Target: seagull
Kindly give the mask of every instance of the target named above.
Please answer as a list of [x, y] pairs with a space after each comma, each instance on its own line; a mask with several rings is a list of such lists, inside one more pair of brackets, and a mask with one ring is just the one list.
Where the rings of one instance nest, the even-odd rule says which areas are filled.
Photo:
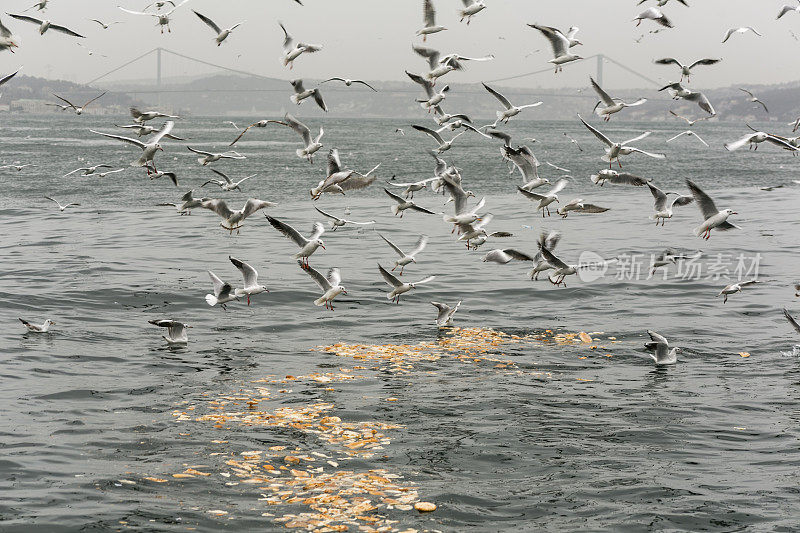
[[50, 29], [57, 32], [63, 33], [70, 36], [81, 38], [85, 38], [84, 36], [75, 32], [64, 26], [53, 24], [48, 20], [43, 20], [23, 15], [7, 13], [11, 18], [39, 25], [39, 32], [41, 36]]
[[[271, 123], [289, 126], [289, 124], [285, 122], [274, 120], [261, 120], [250, 125], [241, 132], [233, 142], [231, 142], [229, 146], [233, 146], [237, 142], [253, 127], [260, 128], [264, 128]], [[229, 121], [228, 123], [233, 124], [234, 128], [238, 129], [234, 123]], [[287, 114], [287, 118], [291, 116]]]
[[513, 163], [522, 175], [523, 181], [522, 189], [530, 191], [543, 185], [550, 183], [548, 179], [539, 177], [538, 170], [539, 162], [531, 151], [527, 146], [521, 146], [515, 149], [509, 146], [503, 146], [502, 151], [503, 155]]
[[784, 315], [787, 319], [791, 326], [799, 333], [800, 333], [800, 324], [789, 314], [788, 310], [784, 308], [783, 311]]
[[305, 90], [302, 79], [295, 79], [290, 82], [294, 89], [295, 93], [290, 96], [290, 100], [297, 105], [301, 105], [302, 101], [311, 96], [317, 104], [323, 111], [327, 112], [328, 108], [323, 100], [322, 95], [318, 88], [314, 88], [309, 90]]
[[412, 125], [412, 128], [427, 134], [431, 137], [439, 144], [435, 151], [440, 154], [450, 149], [454, 141], [460, 136], [467, 132], [466, 130], [459, 133], [452, 137], [449, 141], [445, 141], [439, 132], [423, 126], [416, 125]]
[[659, 89], [660, 92], [669, 89], [672, 91], [674, 100], [683, 99], [696, 103], [702, 110], [707, 112], [712, 116], [716, 116], [716, 112], [708, 99], [703, 93], [689, 90], [685, 88], [679, 83], [673, 83]]
[[482, 259], [483, 262], [493, 262], [499, 264], [507, 264], [513, 260], [522, 261], [534, 261], [533, 257], [529, 255], [512, 248], [508, 248], [504, 249], [494, 249], [485, 254]]
[[722, 295], [724, 296], [723, 303], [727, 303], [728, 295], [741, 292], [743, 288], [756, 283], [760, 283], [762, 282], [756, 279], [746, 281], [733, 283], [726, 286], [721, 290], [718, 296]]
[[578, 117], [585, 126], [588, 129], [602, 142], [608, 146], [605, 149], [606, 154], [600, 158], [609, 163], [609, 169], [613, 161], [617, 161], [620, 168], [622, 168], [619, 156], [624, 156], [633, 153], [639, 153], [652, 158], [661, 159], [667, 158], [664, 154], [658, 153], [652, 153], [641, 150], [628, 145], [642, 139], [649, 135], [652, 132], [647, 132], [634, 138], [618, 143], [613, 142], [601, 132], [590, 125], [586, 122], [578, 114]]
[[87, 176], [95, 174], [98, 169], [105, 168], [113, 168], [111, 165], [102, 164], [88, 167], [84, 167], [76, 169], [66, 174], [61, 177], [67, 177], [78, 172], [83, 172], [82, 176]]
[[[662, 227], [667, 220], [673, 217], [673, 206], [685, 206], [694, 201], [694, 196], [684, 196], [677, 193], [669, 192], [665, 193], [650, 183], [647, 184], [655, 201], [654, 206], [654, 214], [649, 218], [656, 221], [656, 227], [661, 222]], [[668, 202], [668, 195], [674, 194], [677, 196], [670, 202]]]
[[533, 24], [527, 25], [538, 30], [547, 38], [551, 45], [554, 57], [547, 62], [555, 64], [555, 74], [563, 70], [563, 64], [578, 60], [584, 59], [583, 57], [569, 52], [569, 48], [581, 43], [574, 39], [574, 35], [579, 30], [576, 28], [571, 28], [569, 34], [565, 35], [559, 30], [555, 28]]
[[637, 22], [637, 27], [641, 24], [642, 20], [648, 19], [652, 20], [662, 26], [668, 28], [672, 28], [673, 26], [670, 20], [658, 9], [654, 7], [651, 7], [641, 13], [633, 20]]
[[205, 299], [209, 306], [215, 306], [219, 304], [223, 310], [227, 310], [226, 304], [231, 301], [238, 300], [233, 287], [228, 283], [223, 281], [210, 270], [208, 272], [213, 284], [213, 294], [206, 294]]
[[161, 10], [167, 4], [169, 4], [175, 7], [175, 3], [170, 0], [166, 0], [168, 1], [157, 1], [150, 4], [143, 9], [146, 10], [150, 8], [151, 7], [156, 7], [157, 10]]
[[550, 216], [549, 207], [550, 203], [559, 202], [557, 193], [564, 189], [569, 182], [568, 179], [563, 178], [554, 184], [547, 194], [539, 194], [524, 189], [518, 186], [517, 189], [521, 194], [530, 200], [539, 202], [539, 203], [536, 209], [542, 211], [543, 219], [545, 216], [545, 210], [547, 210], [547, 216]]
[[339, 81], [344, 83], [348, 87], [355, 83], [357, 84], [361, 84], [367, 87], [373, 91], [378, 92], [375, 88], [368, 83], [362, 80], [356, 79], [350, 79], [338, 77], [332, 77], [320, 83], [320, 85], [331, 81]]
[[562, 285], [566, 288], [566, 284], [564, 280], [567, 275], [577, 274], [578, 271], [587, 268], [596, 268], [597, 263], [573, 265], [568, 265], [554, 255], [551, 251], [546, 248], [541, 248], [541, 252], [544, 259], [553, 267], [553, 271], [549, 276], [550, 282], [557, 286]]
[[663, 59], [654, 60], [655, 64], [663, 65], [676, 64], [681, 70], [681, 77], [680, 81], [682, 81], [685, 76], [688, 82], [690, 81], [691, 69], [699, 65], [713, 65], [722, 61], [722, 59], [711, 59], [707, 58], [698, 60], [689, 65], [684, 65], [674, 58], [663, 58]]
[[430, 282], [434, 280], [436, 276], [429, 276], [421, 280], [414, 283], [404, 283], [385, 269], [379, 264], [378, 265], [379, 270], [386, 283], [393, 287], [392, 291], [387, 294], [387, 298], [398, 304], [400, 303], [400, 296], [405, 293], [413, 289], [418, 285]]
[[512, 233], [501, 231], [489, 233], [483, 228], [491, 222], [494, 216], [490, 214], [485, 214], [480, 219], [472, 223], [459, 225], [459, 230], [461, 234], [458, 239], [460, 241], [466, 241], [466, 248], [476, 250], [491, 238], [504, 238], [513, 237]]
[[257, 175], [257, 173], [246, 177], [236, 182], [234, 182], [226, 175], [220, 171], [213, 169], [209, 169], [223, 179], [221, 180], [210, 179], [201, 185], [201, 188], [210, 183], [217, 184], [224, 192], [236, 190], [243, 192], [240, 186], [241, 183]]
[[296, 149], [296, 156], [306, 159], [313, 164], [313, 154], [323, 147], [320, 141], [325, 131], [321, 126], [317, 138], [312, 138], [310, 129], [304, 124], [291, 115], [287, 113], [284, 118], [284, 122], [278, 122], [289, 127], [301, 136], [306, 146], [302, 149]]
[[219, 47], [237, 27], [244, 23], [242, 22], [238, 23], [231, 27], [226, 29], [221, 29], [214, 21], [198, 12], [193, 10], [194, 14], [199, 18], [216, 33], [215, 41]]
[[740, 33], [744, 33], [748, 31], [751, 31], [757, 35], [762, 36], [757, 30], [752, 27], [741, 27], [737, 28], [732, 28], [727, 31], [722, 42], [724, 43], [734, 34]]
[[19, 45], [17, 40], [9, 29], [4, 25], [0, 21], [0, 51], [8, 50], [13, 53], [15, 53], [13, 49], [18, 47]]
[[50, 0], [38, 0], [37, 2], [30, 7], [24, 11], [28, 11], [32, 9], [36, 9], [38, 11], [44, 11], [46, 8], [49, 1]]
[[47, 333], [51, 325], [55, 325], [56, 323], [49, 319], [45, 320], [43, 324], [39, 325], [33, 324], [21, 318], [18, 318], [25, 326], [29, 332], [34, 333]]
[[[666, 5], [670, 0], [656, 0], [659, 7], [662, 7]], [[679, 2], [684, 5], [684, 6], [689, 7], [688, 3], [684, 0], [676, 0]], [[646, 2], [648, 0], [640, 0], [636, 5], [640, 5]]]
[[347, 224], [362, 225], [371, 225], [376, 223], [375, 221], [363, 222], [357, 222], [337, 217], [321, 210], [315, 206], [314, 207], [317, 211], [324, 216], [332, 220], [331, 226], [331, 230], [335, 232], [338, 227], [343, 227]]
[[670, 142], [684, 135], [691, 136], [689, 137], [694, 137], [707, 147], [709, 147], [709, 145], [698, 135], [694, 132], [690, 130], [686, 130], [672, 137], [665, 142]]
[[452, 326], [454, 316], [463, 301], [459, 301], [453, 308], [445, 304], [431, 301], [430, 303], [438, 309], [438, 313], [435, 322], [438, 327], [441, 328]]
[[245, 219], [260, 209], [277, 206], [277, 204], [267, 201], [263, 201], [258, 199], [250, 198], [245, 203], [242, 209], [237, 211], [233, 211], [229, 208], [224, 200], [216, 199], [203, 199], [200, 207], [213, 211], [220, 216], [223, 220], [220, 226], [231, 233], [235, 230], [239, 231], [242, 226]]
[[435, 83], [435, 80], [455, 70], [465, 70], [465, 61], [489, 61], [495, 59], [492, 54], [481, 57], [470, 57], [464, 56], [454, 53], [443, 56], [438, 50], [431, 48], [416, 45], [412, 45], [412, 50], [417, 54], [427, 59], [430, 70], [426, 75], [427, 79]]
[[748, 126], [754, 133], [746, 135], [738, 140], [730, 143], [725, 143], [724, 146], [728, 151], [734, 151], [748, 144], [751, 149], [757, 150], [759, 143], [768, 142], [781, 148], [795, 152], [800, 149], [783, 139], [764, 132], [758, 131]]
[[323, 193], [337, 193], [345, 195], [345, 191], [362, 189], [368, 186], [374, 182], [377, 176], [370, 175], [382, 165], [378, 164], [365, 174], [361, 174], [352, 170], [343, 169], [337, 149], [331, 149], [328, 154], [327, 163], [327, 177], [323, 180], [319, 182], [317, 186], [309, 191], [312, 198], [315, 202]]
[[324, 226], [319, 222], [314, 223], [310, 236], [307, 239], [291, 226], [275, 218], [265, 215], [271, 225], [285, 236], [293, 241], [301, 249], [292, 257], [296, 259], [302, 259], [302, 267], [309, 267], [308, 259], [319, 247], [326, 249], [323, 241], [319, 238], [325, 231]]
[[541, 249], [546, 248], [552, 252], [558, 244], [561, 238], [561, 234], [556, 231], [547, 232], [543, 231], [540, 234], [537, 244], [539, 250], [532, 260], [536, 263], [533, 269], [529, 273], [530, 280], [537, 280], [539, 273], [555, 268], [544, 258]]
[[424, 27], [416, 32], [416, 36], [423, 35], [423, 42], [425, 42], [428, 35], [446, 30], [448, 29], [443, 26], [437, 25], [435, 21], [436, 15], [432, 0], [423, 0], [423, 17]]
[[154, 111], [149, 111], [143, 112], [135, 107], [130, 107], [130, 113], [136, 123], [143, 124], [148, 121], [152, 120], [156, 118], [168, 118], [177, 119], [181, 117], [165, 114], [160, 112]]
[[705, 120], [707, 120], [712, 117], [708, 117], [710, 116], [703, 117], [693, 120], [691, 120], [678, 114], [671, 110], [669, 112], [674, 116], [685, 121], [688, 125], [690, 127], [694, 125], [696, 123]]
[[108, 23], [105, 23], [97, 19], [89, 19], [89, 20], [97, 23], [105, 30], [109, 29], [112, 26], [116, 24], [120, 24], [122, 22], [117, 21]]
[[482, 83], [485, 89], [491, 94], [505, 107], [505, 111], [497, 111], [497, 119], [494, 124], [495, 126], [500, 122], [508, 123], [511, 118], [519, 114], [523, 109], [536, 107], [544, 103], [540, 101], [535, 103], [519, 106], [515, 106], [510, 103], [508, 99], [498, 92], [488, 86], [484, 83]]
[[401, 268], [399, 275], [403, 275], [405, 266], [411, 263], [417, 264], [416, 255], [423, 251], [428, 242], [428, 235], [421, 235], [418, 240], [414, 249], [408, 253], [406, 253], [381, 234], [377, 233], [398, 255], [401, 259], [396, 260], [392, 269], [392, 271], [399, 267]]
[[235, 296], [240, 297], [246, 296], [248, 307], [250, 304], [250, 297], [264, 292], [269, 292], [266, 286], [260, 285], [258, 283], [258, 272], [249, 264], [233, 257], [229, 256], [229, 259], [234, 266], [240, 271], [243, 277], [243, 288], [237, 288], [234, 292]]
[[449, 91], [450, 87], [446, 85], [438, 92], [434, 90], [432, 82], [416, 74], [405, 71], [411, 80], [422, 86], [426, 93], [428, 98], [426, 99], [416, 99], [417, 102], [430, 113], [432, 109], [438, 106], [446, 97], [445, 93]]
[[319, 51], [323, 48], [322, 45], [316, 45], [299, 42], [295, 45], [293, 37], [289, 34], [283, 24], [280, 21], [279, 24], [285, 35], [283, 46], [283, 53], [282, 60], [284, 66], [289, 66], [291, 71], [293, 67], [293, 61], [299, 57], [302, 53], [313, 53]]
[[590, 77], [591, 84], [601, 100], [596, 106], [594, 110], [598, 116], [603, 117], [604, 121], [609, 121], [612, 114], [616, 113], [627, 107], [632, 107], [644, 104], [648, 100], [644, 98], [641, 98], [632, 103], [627, 103], [619, 99], [614, 99], [597, 84], [594, 79]]
[[320, 272], [306, 264], [304, 265], [302, 261], [297, 261], [301, 268], [306, 271], [317, 284], [324, 293], [321, 297], [314, 301], [315, 306], [324, 306], [332, 311], [334, 310], [332, 302], [339, 294], [347, 294], [346, 288], [341, 285], [341, 276], [339, 268], [333, 268], [329, 269], [327, 276], [323, 276]]
[[571, 144], [573, 144], [577, 147], [580, 152], [583, 152], [583, 150], [577, 141], [571, 137], [565, 132], [562, 134], [569, 140]]
[[205, 197], [203, 198], [193, 198], [193, 190], [190, 190], [181, 197], [182, 204], [168, 203], [156, 204], [160, 206], [171, 206], [176, 208], [179, 214], [183, 215], [184, 214], [191, 215], [191, 209], [202, 207], [202, 203], [207, 202], [213, 199]]
[[108, 171], [101, 172], [96, 174], [98, 177], [103, 178], [111, 174], [116, 173], [122, 172], [126, 169], [123, 168], [119, 168], [121, 169], [116, 169]]
[[[13, 73], [0, 78], [0, 86], [4, 85], [5, 84], [16, 76], [21, 69], [18, 69], [17, 71]], [[0, 50], [2, 50], [2, 45], [0, 45]]]
[[32, 164], [8, 164], [10, 165], [6, 165], [0, 166], [0, 169], [13, 169], [19, 172], [26, 168], [32, 166], [36, 166]]
[[188, 344], [188, 339], [186, 331], [186, 328], [191, 328], [192, 326], [170, 319], [159, 319], [155, 320], [148, 320], [149, 323], [156, 326], [167, 328], [167, 335], [161, 335], [169, 345], [183, 345]]
[[238, 130], [239, 128], [236, 124], [235, 122], [231, 121], [226, 121], [223, 123], [228, 124], [230, 124], [234, 129]]
[[648, 350], [656, 365], [666, 365], [675, 364], [677, 361], [677, 352], [681, 349], [678, 347], [670, 347], [666, 338], [654, 331], [648, 330], [647, 332], [652, 340], [652, 342], [645, 343], [644, 347]]
[[64, 102], [71, 108], [75, 110], [76, 115], [82, 115], [83, 112], [88, 105], [99, 99], [107, 93], [103, 92], [102, 94], [90, 100], [80, 107], [76, 106], [66, 99], [55, 94], [52, 95]]
[[[138, 137], [149, 135], [157, 132], [159, 128], [157, 128], [143, 124], [134, 124], [130, 125], [114, 125], [124, 129], [128, 129], [135, 130]], [[170, 134], [163, 136], [169, 139], [182, 141], [186, 140], [186, 139]]]
[[587, 203], [581, 198], [571, 200], [556, 211], [563, 218], [567, 218], [570, 211], [574, 211], [580, 213], [602, 213], [608, 211], [610, 208], [601, 207], [594, 204]]
[[463, 126], [464, 121], [465, 122], [471, 123], [472, 121], [468, 115], [462, 114], [449, 114], [443, 112], [440, 106], [434, 107], [435, 116], [435, 120], [440, 127], [454, 120], [450, 125], [451, 131]]
[[438, 177], [434, 177], [423, 180], [415, 182], [407, 183], [398, 183], [388, 182], [388, 184], [397, 187], [405, 187], [405, 198], [409, 198], [413, 200], [414, 196], [414, 193], [428, 187], [428, 183], [439, 179]]
[[781, 9], [776, 18], [776, 20], [779, 19], [789, 12], [796, 12], [800, 13], [800, 5], [794, 6], [787, 5], [783, 5]]
[[160, 150], [163, 151], [162, 147], [159, 143], [162, 138], [169, 134], [174, 126], [174, 121], [167, 121], [159, 131], [145, 143], [136, 139], [89, 130], [93, 133], [132, 144], [139, 147], [143, 152], [142, 156], [136, 161], [130, 164], [133, 166], [148, 167], [148, 172], [150, 172], [149, 167], [151, 166], [155, 169], [154, 155]]
[[[126, 9], [122, 7], [118, 6], [119, 9], [127, 13], [137, 15], [142, 15], [156, 17], [157, 23], [160, 27], [161, 34], [164, 33], [165, 26], [170, 34], [171, 33], [170, 22], [170, 17], [174, 11], [190, 0], [183, 0], [180, 4], [176, 5], [172, 2], [168, 2], [173, 5], [172, 9], [164, 12], [155, 13], [139, 12]], [[162, 5], [166, 4], [165, 1]]]
[[623, 185], [642, 186], [649, 183], [652, 180], [648, 178], [644, 178], [627, 173], [622, 173], [609, 169], [604, 169], [595, 174], [590, 176], [590, 180], [595, 184], [602, 186], [607, 182], [614, 184]]
[[463, 6], [464, 4], [464, 9], [459, 11], [461, 17], [460, 22], [462, 22], [466, 17], [467, 21], [468, 26], [472, 17], [481, 11], [486, 8], [484, 0], [462, 0]]
[[206, 166], [221, 159], [233, 159], [242, 160], [247, 158], [235, 151], [220, 153], [209, 152], [195, 149], [191, 147], [187, 146], [187, 149], [192, 152], [204, 156], [197, 159], [197, 160], [202, 166]]
[[407, 200], [399, 196], [384, 188], [385, 193], [397, 203], [391, 206], [391, 210], [394, 215], [400, 214], [400, 218], [402, 218], [405, 210], [409, 209], [429, 214], [435, 214], [434, 212], [419, 206], [410, 200]]
[[82, 204], [76, 203], [69, 203], [65, 205], [60, 204], [58, 201], [48, 196], [44, 196], [44, 198], [56, 203], [58, 206], [61, 212], [63, 212], [68, 208], [72, 206], [79, 206]]
[[662, 252], [653, 259], [651, 274], [651, 276], [654, 275], [658, 268], [664, 267], [673, 264], [680, 260], [690, 259], [702, 255], [702, 252], [698, 252], [695, 256], [690, 256], [677, 254], [671, 249], [667, 249]]
[[749, 101], [753, 103], [757, 103], [759, 104], [764, 108], [765, 112], [769, 113], [767, 106], [760, 100], [750, 91], [746, 89], [742, 88], [738, 89], [744, 92], [749, 95]]
[[702, 236], [706, 240], [710, 239], [712, 229], [716, 229], [720, 231], [726, 231], [734, 228], [739, 229], [739, 227], [727, 221], [728, 217], [738, 213], [730, 209], [719, 211], [716, 207], [712, 199], [693, 182], [687, 179], [686, 182], [705, 219], [704, 223], [694, 229], [695, 236]]
[[[173, 172], [169, 172], [157, 171], [155, 168], [148, 165], [147, 167], [148, 175], [151, 181], [162, 177], [166, 177], [170, 179], [177, 188], [178, 185], [177, 175]], [[100, 177], [104, 177], [101, 174]]]

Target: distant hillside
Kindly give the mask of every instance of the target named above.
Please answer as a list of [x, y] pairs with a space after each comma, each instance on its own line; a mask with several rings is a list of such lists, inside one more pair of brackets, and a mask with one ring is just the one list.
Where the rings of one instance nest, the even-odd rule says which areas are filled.
[[[234, 75], [217, 75], [164, 84], [160, 96], [152, 84], [112, 83], [92, 88], [64, 81], [50, 80], [20, 75], [0, 90], [3, 94], [0, 105], [10, 105], [15, 101], [36, 100], [39, 106], [11, 106], [13, 113], [35, 108], [37, 112], [56, 112], [57, 108], [41, 107], [42, 102], [56, 102], [53, 93], [83, 102], [105, 90], [110, 92], [98, 102], [93, 112], [126, 112], [129, 105], [158, 106], [163, 110], [189, 115], [252, 116], [256, 118], [277, 116], [289, 110], [305, 117], [323, 115], [310, 98], [299, 108], [289, 101], [293, 89], [287, 80], [258, 78]], [[357, 85], [347, 87], [337, 82], [326, 83], [320, 88], [330, 111], [328, 116], [378, 118], [417, 117], [424, 119], [427, 115], [413, 99], [423, 95], [422, 90], [410, 81], [406, 82], [375, 82], [378, 93]], [[720, 121], [767, 121], [790, 122], [800, 116], [800, 82], [776, 86], [747, 86], [769, 106], [770, 114], [765, 113], [761, 107], [749, 102], [745, 94], [736, 87], [704, 91], [716, 109]], [[495, 88], [505, 94], [512, 102], [520, 104], [543, 101], [544, 105], [524, 112], [528, 118], [547, 120], [562, 119], [579, 113], [589, 115], [597, 99], [589, 87], [560, 89], [508, 88], [496, 83]], [[449, 82], [451, 89], [442, 107], [449, 113], [467, 112], [476, 121], [494, 120], [499, 104], [480, 84], [462, 84], [455, 75], [439, 80], [439, 87]], [[666, 91], [660, 92], [655, 88], [611, 92], [613, 96], [629, 100], [644, 97], [650, 99], [645, 105], [625, 110], [615, 120], [662, 120], [670, 109], [691, 118], [704, 115], [696, 105], [685, 101], [672, 101]], [[306, 80], [306, 87], [313, 87], [319, 80]]]

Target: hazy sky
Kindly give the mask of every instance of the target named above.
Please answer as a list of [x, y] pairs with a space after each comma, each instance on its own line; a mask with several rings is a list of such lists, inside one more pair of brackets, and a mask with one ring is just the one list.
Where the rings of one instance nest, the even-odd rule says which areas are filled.
[[[16, 54], [1, 53], [3, 74], [23, 65], [25, 74], [85, 82], [159, 45], [207, 61], [276, 78], [339, 76], [372, 80], [405, 80], [404, 69], [422, 73], [427, 65], [409, 49], [412, 43], [422, 41], [413, 34], [422, 26], [421, 0], [304, 0], [304, 8], [289, 0], [191, 0], [172, 15], [172, 33], [161, 34], [153, 18], [128, 14], [117, 9], [117, 4], [133, 10], [142, 10], [149, 0], [52, 0], [44, 15], [31, 10], [25, 14], [52, 20], [87, 36], [83, 40], [52, 32], [39, 36], [36, 26], [0, 14], [0, 18], [23, 41]], [[582, 56], [603, 53], [658, 81], [677, 80], [677, 68], [652, 64], [653, 59], [670, 55], [687, 62], [703, 57], [722, 57], [725, 61], [715, 66], [698, 68], [691, 86], [709, 88], [729, 85], [788, 82], [800, 78], [796, 61], [786, 62], [778, 50], [800, 51], [800, 44], [789, 30], [800, 36], [800, 14], [790, 13], [780, 20], [775, 20], [783, 0], [689, 0], [690, 9], [673, 0], [663, 10], [675, 23], [675, 28], [654, 34], [647, 33], [660, 27], [648, 20], [637, 28], [631, 20], [654, 0], [641, 7], [633, 0], [486, 0], [488, 7], [467, 26], [458, 20], [459, 0], [435, 0], [437, 22], [450, 29], [430, 37], [427, 44], [441, 50], [466, 55], [495, 54], [495, 61], [470, 64], [466, 72], [450, 74], [449, 81], [477, 82], [499, 79], [549, 67], [550, 51], [548, 41], [525, 23], [539, 23], [565, 29], [577, 24], [584, 45], [577, 48]], [[546, 73], [503, 83], [531, 87], [584, 86], [595, 65], [587, 63], [566, 68], [563, 74]], [[321, 44], [326, 48], [317, 54], [301, 56], [291, 72], [279, 62], [283, 35], [277, 23], [280, 19], [298, 40]], [[224, 27], [246, 20], [220, 48], [214, 45], [212, 31], [191, 12], [192, 8], [208, 16]], [[607, 87], [648, 86], [615, 66], [606, 66], [604, 83]], [[209, 68], [170, 58], [165, 63], [165, 76], [213, 72]], [[155, 77], [155, 60], [115, 73], [109, 80]], [[720, 41], [728, 27], [754, 26], [764, 37], [750, 33], [733, 36], [724, 46]], [[20, 12], [32, 4], [34, 0], [3, 0], [4, 11]], [[105, 31], [89, 18], [123, 22]], [[634, 40], [644, 34], [639, 44]]]

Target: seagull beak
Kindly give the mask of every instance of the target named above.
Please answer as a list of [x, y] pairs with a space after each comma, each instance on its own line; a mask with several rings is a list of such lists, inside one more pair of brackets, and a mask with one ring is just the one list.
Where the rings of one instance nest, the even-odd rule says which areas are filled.
[[736, 215], [740, 214], [737, 212], [732, 212], [732, 214]]
[[194, 327], [190, 325], [186, 325], [184, 327], [188, 328], [192, 328]]
[[326, 249], [326, 247], [325, 246], [321, 244], [320, 247], [323, 247], [321, 248]]
[[348, 294], [346, 290], [341, 291], [343, 292], [343, 294], [347, 295]]

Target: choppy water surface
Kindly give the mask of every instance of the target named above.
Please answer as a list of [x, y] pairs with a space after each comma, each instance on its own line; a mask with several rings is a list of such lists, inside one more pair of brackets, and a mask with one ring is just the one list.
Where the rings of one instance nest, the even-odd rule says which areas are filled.
[[[271, 228], [259, 212], [233, 237], [219, 228], [217, 216], [199, 209], [185, 218], [155, 203], [173, 201], [211, 176], [180, 143], [168, 141], [160, 165], [178, 171], [181, 187], [148, 179], [138, 169], [102, 178], [61, 175], [87, 163], [128, 163], [138, 156], [134, 148], [95, 137], [88, 128], [112, 132], [114, 120], [88, 117], [6, 119], [0, 131], [3, 159], [37, 165], [3, 174], [0, 305], [2, 361], [0, 464], [0, 528], [4, 531], [156, 531], [281, 530], [285, 527], [455, 531], [590, 530], [795, 530], [798, 522], [798, 359], [786, 355], [799, 340], [780, 314], [782, 306], [800, 314], [790, 283], [799, 276], [797, 159], [771, 148], [727, 154], [720, 144], [743, 133], [733, 125], [703, 124], [696, 130], [713, 146], [708, 150], [692, 139], [663, 142], [681, 129], [678, 123], [607, 126], [605, 130], [624, 139], [654, 128], [641, 148], [668, 153], [667, 161], [627, 158], [626, 170], [653, 178], [663, 189], [685, 191], [683, 180], [690, 177], [738, 215], [741, 232], [717, 233], [706, 243], [690, 234], [701, 218], [695, 205], [683, 208], [661, 229], [648, 219], [653, 202], [647, 190], [591, 185], [587, 175], [601, 168], [599, 144], [575, 123], [512, 122], [516, 138], [535, 137], [537, 156], [569, 169], [574, 178], [560, 201], [580, 197], [610, 209], [606, 214], [541, 218], [514, 188], [497, 146], [466, 134], [446, 157], [463, 169], [466, 186], [486, 198], [493, 229], [515, 233], [494, 245], [532, 251], [540, 229], [563, 231], [557, 255], [572, 263], [585, 251], [625, 258], [594, 282], [568, 278], [566, 289], [527, 279], [528, 264], [482, 264], [479, 257], [493, 245], [468, 254], [438, 217], [409, 213], [402, 220], [391, 218], [389, 201], [379, 187], [317, 202], [322, 209], [340, 214], [350, 205], [353, 220], [377, 220], [375, 229], [348, 228], [324, 235], [327, 247], [310, 258], [319, 270], [339, 265], [349, 294], [338, 299], [335, 313], [312, 305], [320, 291], [291, 257], [294, 245]], [[299, 140], [287, 129], [251, 130], [238, 147], [249, 159], [217, 164], [234, 178], [258, 172], [241, 193], [206, 191], [240, 205], [250, 195], [281, 204], [268, 212], [306, 231], [318, 219], [306, 191], [323, 176], [324, 156], [312, 166], [293, 156]], [[421, 179], [430, 176], [429, 140], [412, 132], [406, 121], [326, 121], [325, 147], [338, 146], [344, 163], [363, 172], [381, 161], [380, 178]], [[375, 264], [390, 266], [394, 256], [374, 230], [409, 249], [423, 231], [432, 241], [404, 277], [438, 276], [392, 306]], [[241, 282], [228, 254], [256, 266], [271, 291], [223, 310], [205, 305], [209, 268], [228, 281]], [[180, 121], [174, 133], [189, 137], [193, 146], [222, 149], [236, 133], [220, 119]], [[671, 269], [648, 279], [650, 257], [667, 247], [702, 251], [701, 274]], [[685, 349], [675, 366], [656, 369], [641, 347], [647, 329], [655, 329]], [[170, 350], [147, 320], [170, 316], [191, 324], [189, 347]], [[732, 276], [747, 272], [756, 260], [766, 283], [732, 296], [726, 305], [716, 295]], [[456, 318], [463, 330], [437, 333], [431, 301], [464, 302]], [[49, 335], [26, 335], [16, 317], [58, 322]], [[439, 213], [443, 199], [423, 190], [416, 200]], [[60, 214], [44, 194], [83, 205]], [[435, 502], [439, 509], [428, 515], [409, 509], [417, 501]], [[581, 141], [583, 153], [564, 140], [564, 130]], [[543, 165], [542, 174], [555, 179], [560, 173]], [[757, 186], [787, 184], [768, 193]]]

